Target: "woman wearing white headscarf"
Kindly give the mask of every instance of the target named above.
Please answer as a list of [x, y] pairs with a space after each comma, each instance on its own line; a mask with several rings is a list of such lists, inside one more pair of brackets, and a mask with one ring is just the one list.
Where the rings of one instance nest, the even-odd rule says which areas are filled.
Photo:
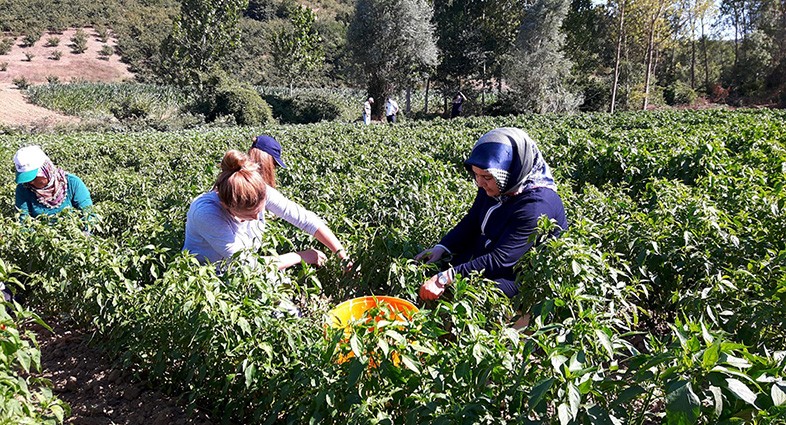
[[559, 196], [550, 170], [533, 140], [522, 130], [515, 128], [498, 128], [485, 134], [477, 141], [464, 166], [472, 173], [479, 188], [472, 207], [462, 219], [437, 245], [418, 254], [415, 258], [431, 263], [452, 255], [450, 263], [454, 266], [428, 279], [420, 288], [420, 297], [426, 300], [438, 299], [457, 274], [466, 275], [473, 271], [481, 271], [484, 277], [496, 281], [498, 287], [510, 298], [518, 293], [518, 287], [515, 282], [514, 265], [534, 245], [529, 240], [530, 235], [536, 231], [538, 219], [543, 216], [553, 219], [563, 229], [567, 228], [564, 206]]
[[39, 146], [28, 146], [19, 149], [14, 157], [16, 172], [16, 182], [15, 203], [21, 214], [22, 221], [28, 216], [35, 218], [40, 215], [51, 215], [71, 207], [84, 211], [88, 210], [93, 205], [89, 191], [80, 178], [55, 166]]

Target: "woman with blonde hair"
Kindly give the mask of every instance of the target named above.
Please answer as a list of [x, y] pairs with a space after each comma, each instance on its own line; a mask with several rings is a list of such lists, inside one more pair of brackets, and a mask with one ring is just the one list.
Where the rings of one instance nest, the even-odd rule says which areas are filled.
[[[277, 196], [287, 199], [276, 190], [276, 183], [275, 179], [277, 166], [286, 167], [281, 157], [282, 148], [279, 142], [269, 135], [260, 135], [253, 138], [253, 143], [248, 152], [248, 156], [260, 166], [260, 172], [268, 186], [267, 188], [268, 192], [275, 192]], [[351, 262], [346, 251], [330, 229], [324, 224], [312, 235], [319, 241], [334, 252], [341, 260], [346, 262], [345, 270], [351, 269]], [[292, 202], [299, 209], [301, 214], [308, 214], [315, 215], [298, 204]]]
[[[248, 155], [236, 150], [229, 150], [224, 156], [221, 163], [221, 171], [212, 190], [199, 196], [192, 202], [187, 215], [184, 249], [195, 255], [200, 262], [218, 262], [229, 258], [242, 250], [241, 259], [253, 267], [256, 263], [255, 259], [247, 253], [260, 249], [265, 226], [264, 210], [269, 211], [313, 235], [326, 225], [316, 216], [285, 198], [274, 189], [268, 187], [258, 165]], [[278, 269], [282, 270], [302, 262], [319, 266], [324, 264], [326, 260], [325, 254], [315, 248], [302, 251], [278, 255], [275, 259]], [[328, 247], [339, 249], [341, 245]]]

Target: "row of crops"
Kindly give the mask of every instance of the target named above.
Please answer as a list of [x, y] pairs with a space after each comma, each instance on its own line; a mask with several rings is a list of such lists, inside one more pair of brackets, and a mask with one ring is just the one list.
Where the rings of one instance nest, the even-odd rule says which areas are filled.
[[[13, 213], [13, 184], [9, 173], [0, 192], [0, 257], [7, 266], [5, 278], [24, 286], [28, 302], [40, 314], [67, 315], [75, 325], [94, 330], [101, 344], [143, 380], [213, 410], [216, 418], [239, 423], [641, 423], [771, 423], [786, 418], [786, 386], [783, 348], [786, 344], [786, 213], [786, 114], [782, 111], [705, 111], [598, 115], [506, 117], [370, 126], [331, 124], [116, 134], [81, 133], [52, 136], [0, 136], [0, 160], [7, 164], [18, 146], [39, 143], [58, 164], [80, 176], [92, 191], [100, 219], [88, 237], [78, 217], [66, 216], [55, 223], [19, 224]], [[467, 209], [476, 191], [461, 164], [479, 135], [498, 126], [519, 126], [535, 137], [555, 173], [571, 226], [559, 239], [546, 242], [520, 260], [522, 293], [511, 302], [476, 275], [458, 281], [447, 298], [428, 304], [416, 299], [418, 285], [435, 271], [410, 261], [417, 252], [438, 240]], [[180, 252], [189, 200], [210, 188], [221, 156], [229, 148], [246, 149], [253, 134], [271, 133], [284, 145], [288, 169], [279, 170], [280, 190], [322, 216], [351, 252], [356, 268], [346, 275], [335, 257], [322, 269], [296, 268], [287, 274], [236, 267], [221, 276]], [[329, 309], [352, 296], [396, 295], [416, 302], [421, 312], [410, 320], [357, 325], [350, 337], [324, 325]], [[289, 225], [273, 220], [268, 228], [265, 252], [301, 249], [316, 243]], [[530, 328], [518, 332], [509, 326], [516, 310], [532, 311]], [[304, 316], [283, 314], [295, 302]]]

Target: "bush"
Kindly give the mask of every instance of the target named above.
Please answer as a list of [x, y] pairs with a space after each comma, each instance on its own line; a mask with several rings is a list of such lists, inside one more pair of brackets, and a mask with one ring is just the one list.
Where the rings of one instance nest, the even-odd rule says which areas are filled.
[[697, 95], [695, 91], [686, 84], [680, 81], [676, 81], [665, 88], [663, 96], [666, 103], [671, 106], [680, 105], [691, 105], [696, 101]]
[[208, 122], [215, 121], [221, 117], [232, 116], [238, 125], [256, 125], [271, 122], [273, 118], [270, 106], [262, 98], [257, 91], [247, 84], [238, 82], [222, 73], [218, 72], [203, 77], [202, 92], [193, 108], [198, 112], [205, 115]]
[[87, 37], [85, 33], [82, 29], [78, 29], [75, 33], [71, 38], [71, 44], [72, 52], [77, 54], [84, 53], [87, 49]]
[[7, 70], [8, 62], [0, 62], [0, 71], [4, 72], [5, 71]]
[[60, 38], [55, 36], [56, 37], [51, 37], [47, 38], [46, 47], [54, 47], [58, 46], [60, 42]]
[[50, 58], [50, 59], [55, 60], [60, 60], [60, 59], [62, 56], [62, 51], [58, 50], [55, 50], [51, 53]]
[[131, 96], [124, 98], [118, 105], [110, 107], [110, 110], [115, 117], [120, 120], [139, 119], [148, 117], [152, 109], [150, 102], [148, 102], [137, 97]]
[[521, 103], [518, 93], [512, 91], [508, 91], [499, 95], [497, 100], [487, 108], [487, 115], [494, 116], [515, 115], [521, 113], [520, 107]]
[[48, 84], [52, 85], [59, 84], [60, 82], [59, 77], [55, 75], [49, 75], [46, 77], [47, 79]]
[[23, 76], [19, 76], [21, 77], [14, 78], [12, 81], [15, 86], [20, 90], [25, 90], [31, 86], [30, 82]]
[[240, 84], [236, 83], [220, 87], [217, 92], [215, 112], [219, 115], [229, 115], [234, 116], [235, 120], [238, 125], [255, 125], [268, 123], [272, 121], [272, 113], [270, 107], [253, 88], [246, 84]]
[[14, 39], [10, 38], [4, 38], [0, 40], [0, 55], [4, 55], [9, 53], [10, 52], [14, 42]]
[[340, 104], [334, 99], [325, 95], [309, 93], [300, 93], [290, 97], [279, 95], [268, 95], [263, 99], [270, 104], [273, 111], [273, 116], [283, 123], [295, 123], [302, 124], [336, 120], [341, 116], [342, 110]]
[[25, 52], [25, 56], [27, 61], [29, 62], [33, 61], [32, 60], [35, 56], [34, 54], [28, 51], [29, 52]]
[[96, 34], [98, 38], [102, 43], [106, 43], [108, 41], [109, 37], [109, 33], [107, 28], [103, 26], [96, 26], [95, 28]]
[[41, 34], [26, 34], [22, 39], [22, 46], [25, 47], [31, 47], [41, 38]]
[[106, 44], [104, 44], [98, 53], [101, 59], [105, 60], [109, 60], [109, 57], [113, 55], [114, 51], [114, 49], [110, 46]]

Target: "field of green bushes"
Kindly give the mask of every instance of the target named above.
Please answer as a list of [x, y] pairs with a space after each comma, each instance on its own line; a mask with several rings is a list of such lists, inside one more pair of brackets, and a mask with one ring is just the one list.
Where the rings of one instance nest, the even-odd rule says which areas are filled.
[[[0, 191], [0, 255], [11, 287], [23, 286], [27, 304], [43, 317], [55, 313], [95, 332], [98, 342], [142, 379], [211, 410], [217, 419], [235, 423], [472, 423], [649, 424], [775, 423], [786, 420], [786, 240], [786, 112], [769, 110], [709, 111], [483, 118], [366, 126], [348, 123], [204, 129], [183, 131], [0, 136], [0, 160], [9, 167], [18, 146], [39, 143], [57, 164], [80, 176], [90, 188], [99, 218], [87, 236], [76, 213], [52, 223], [31, 221], [20, 225], [14, 211], [12, 172], [7, 172]], [[568, 231], [527, 254], [520, 262], [522, 294], [510, 301], [477, 276], [460, 279], [442, 301], [426, 304], [416, 298], [418, 285], [435, 271], [410, 260], [417, 252], [437, 241], [467, 211], [476, 189], [461, 164], [480, 134], [499, 126], [518, 126], [533, 135], [552, 168], [571, 223]], [[287, 274], [236, 267], [222, 275], [180, 252], [189, 201], [212, 186], [222, 154], [229, 148], [247, 149], [252, 135], [266, 132], [281, 140], [288, 168], [278, 172], [281, 191], [323, 217], [355, 259], [354, 271], [344, 275], [335, 256], [323, 268], [296, 267]], [[327, 311], [348, 298], [370, 294], [399, 296], [415, 302], [421, 312], [410, 320], [356, 326], [350, 338], [325, 326]], [[286, 223], [270, 220], [264, 253], [319, 245]], [[516, 310], [533, 312], [530, 327], [520, 332], [509, 327]], [[284, 314], [291, 302], [300, 308], [303, 318]], [[545, 235], [553, 224], [542, 219], [540, 228]], [[343, 364], [335, 361], [351, 351], [355, 356]]]

